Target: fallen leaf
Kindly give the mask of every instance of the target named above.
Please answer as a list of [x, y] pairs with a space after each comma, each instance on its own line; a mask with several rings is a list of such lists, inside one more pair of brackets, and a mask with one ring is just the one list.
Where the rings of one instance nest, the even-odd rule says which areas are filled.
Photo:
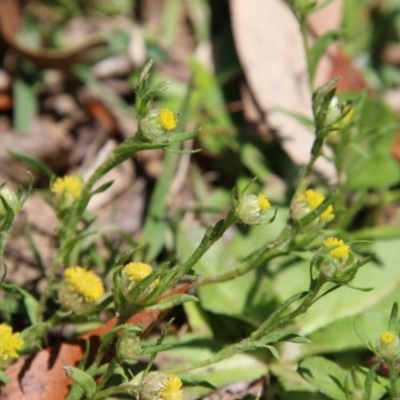
[[[253, 95], [269, 126], [275, 130], [283, 148], [289, 155], [293, 161], [301, 165], [307, 164], [310, 157], [310, 152], [314, 139], [313, 133], [293, 117], [288, 115], [285, 111], [296, 113], [308, 118], [312, 118], [311, 103], [311, 93], [308, 83], [306, 60], [298, 22], [287, 4], [279, 0], [249, 0], [245, 2], [241, 0], [231, 0], [232, 27], [239, 58]], [[315, 169], [326, 177], [332, 179], [335, 172], [334, 166], [325, 159], [320, 158], [315, 165]]]

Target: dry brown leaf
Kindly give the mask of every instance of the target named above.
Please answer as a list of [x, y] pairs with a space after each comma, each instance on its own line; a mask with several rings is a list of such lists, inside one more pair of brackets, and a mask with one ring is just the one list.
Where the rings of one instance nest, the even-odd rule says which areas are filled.
[[[314, 139], [314, 134], [298, 121], [285, 113], [282, 109], [311, 118], [311, 93], [307, 83], [306, 61], [298, 23], [288, 6], [280, 0], [249, 0], [245, 2], [241, 0], [231, 0], [232, 23], [235, 41], [239, 57], [251, 90], [269, 126], [276, 130], [282, 146], [294, 162], [303, 165], [309, 161], [311, 147]], [[334, 176], [334, 166], [324, 159], [319, 159], [315, 167], [318, 172], [329, 178]]]

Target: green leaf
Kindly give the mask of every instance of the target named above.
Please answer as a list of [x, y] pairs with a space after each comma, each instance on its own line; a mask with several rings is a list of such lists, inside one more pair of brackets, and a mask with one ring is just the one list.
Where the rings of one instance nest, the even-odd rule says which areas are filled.
[[0, 382], [5, 383], [3, 384], [7, 384], [11, 382], [12, 380], [2, 371], [0, 371]]
[[[20, 75], [13, 80], [14, 120], [14, 126], [16, 130], [22, 133], [27, 133], [31, 128], [37, 109], [37, 100], [32, 77], [24, 77]], [[23, 64], [27, 61], [22, 60]]]
[[152, 309], [163, 310], [175, 307], [175, 306], [183, 304], [187, 302], [199, 302], [198, 298], [192, 295], [186, 294], [177, 294], [179, 295], [174, 295], [164, 299], [158, 301], [156, 305], [150, 307], [146, 307], [146, 309]]
[[[304, 360], [299, 363], [298, 371], [300, 375], [319, 390], [330, 398], [336, 400], [342, 400], [346, 398], [345, 389], [345, 382], [349, 372], [344, 370], [335, 363], [322, 357], [311, 357]], [[370, 400], [379, 400], [384, 395], [386, 391], [382, 386], [375, 382], [372, 386], [372, 391]], [[362, 371], [360, 380], [365, 381], [367, 373]]]
[[398, 330], [397, 329], [398, 308], [398, 303], [396, 302], [395, 302], [392, 307], [392, 308], [389, 321], [389, 327], [388, 325], [389, 330], [394, 331]]
[[69, 365], [64, 365], [63, 368], [66, 374], [78, 384], [83, 390], [87, 398], [91, 398], [94, 394], [96, 389], [96, 383], [94, 379], [88, 374], [80, 369], [74, 367]]
[[309, 65], [311, 77], [313, 78], [320, 59], [326, 52], [327, 48], [335, 41], [339, 39], [343, 34], [341, 30], [336, 30], [332, 31], [329, 31], [317, 38], [314, 44], [310, 50], [310, 65]]
[[342, 400], [346, 398], [344, 390], [344, 382], [346, 378], [346, 374], [337, 364], [322, 357], [310, 357], [300, 362], [298, 368], [300, 375], [309, 382], [321, 392], [335, 400]]
[[50, 178], [54, 175], [54, 172], [44, 163], [40, 160], [36, 158], [30, 156], [13, 150], [8, 150], [8, 153], [14, 158], [19, 161], [20, 161], [30, 168]]
[[6, 291], [19, 294], [22, 298], [27, 311], [28, 316], [32, 324], [36, 324], [37, 313], [39, 305], [38, 301], [28, 292], [21, 288], [16, 284], [11, 284], [3, 283], [2, 288]]

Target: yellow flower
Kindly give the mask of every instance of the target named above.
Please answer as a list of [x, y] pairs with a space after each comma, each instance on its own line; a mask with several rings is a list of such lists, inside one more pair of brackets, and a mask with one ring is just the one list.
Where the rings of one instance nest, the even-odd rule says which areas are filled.
[[51, 192], [56, 194], [60, 196], [72, 197], [74, 200], [80, 197], [83, 187], [83, 182], [80, 177], [72, 176], [68, 176], [68, 175], [62, 178], [60, 177], [56, 179], [51, 188]]
[[180, 388], [181, 388], [182, 384], [181, 380], [176, 376], [174, 375], [169, 375], [167, 379], [164, 381], [163, 386], [164, 384], [164, 388], [160, 393], [160, 398], [163, 400], [179, 400], [183, 399], [183, 394]]
[[158, 120], [161, 126], [164, 130], [169, 131], [175, 129], [177, 125], [177, 118], [176, 113], [166, 108], [164, 108], [159, 111]]
[[121, 288], [124, 295], [130, 302], [135, 303], [139, 303], [145, 300], [146, 298], [154, 289], [159, 283], [160, 279], [156, 279], [151, 283], [139, 294], [132, 294], [132, 290], [145, 278], [152, 273], [152, 267], [148, 264], [140, 262], [132, 262], [124, 266], [122, 270], [122, 281]]
[[103, 296], [104, 292], [104, 288], [101, 279], [97, 275], [92, 272], [86, 270], [79, 266], [74, 266], [76, 267], [67, 268], [64, 275], [70, 291], [77, 293], [85, 299], [85, 301], [94, 303]]
[[0, 367], [6, 366], [12, 358], [18, 358], [18, 352], [23, 346], [24, 342], [19, 333], [12, 333], [12, 328], [5, 324], [0, 324]]
[[[299, 196], [299, 200], [305, 202], [308, 207], [312, 210], [316, 209], [325, 199], [325, 197], [322, 193], [309, 189], [306, 192]], [[320, 215], [320, 219], [325, 222], [332, 220], [335, 216], [333, 212], [333, 206], [329, 205]]]
[[388, 331], [381, 333], [380, 336], [381, 341], [386, 345], [392, 344], [395, 340], [396, 337], [394, 333], [390, 331]]
[[349, 254], [349, 246], [344, 243], [343, 240], [333, 237], [329, 237], [323, 241], [324, 246], [327, 247], [334, 247], [329, 253], [332, 257], [339, 260], [343, 260], [347, 258]]
[[127, 277], [129, 281], [132, 281], [137, 283], [139, 282], [149, 275], [152, 271], [152, 267], [148, 264], [140, 262], [131, 262], [124, 267], [122, 271]]
[[271, 205], [266, 196], [262, 194], [259, 194], [257, 200], [258, 200], [258, 204], [261, 210], [263, 211], [267, 211], [270, 207]]

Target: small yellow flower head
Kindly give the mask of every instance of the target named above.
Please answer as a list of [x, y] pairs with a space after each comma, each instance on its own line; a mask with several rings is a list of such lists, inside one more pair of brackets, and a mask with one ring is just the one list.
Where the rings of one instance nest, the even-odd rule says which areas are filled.
[[142, 386], [140, 393], [140, 398], [143, 400], [183, 400], [183, 393], [181, 389], [182, 381], [175, 375], [167, 375], [163, 373], [157, 372], [150, 372], [143, 381]]
[[160, 110], [153, 110], [148, 113], [145, 118], [140, 121], [140, 127], [143, 134], [146, 139], [153, 143], [164, 143], [168, 142], [171, 135], [171, 131], [176, 128], [177, 122], [177, 117], [175, 113], [168, 109], [164, 108]]
[[104, 288], [101, 279], [95, 274], [79, 266], [66, 268], [64, 275], [64, 279], [59, 286], [58, 297], [61, 304], [66, 308], [72, 311], [83, 311], [93, 306], [104, 294]]
[[158, 116], [158, 120], [162, 128], [167, 131], [170, 131], [176, 128], [177, 124], [177, 118], [176, 113], [166, 108], [162, 108], [164, 109], [161, 109]]
[[390, 331], [386, 331], [381, 333], [378, 339], [377, 338], [376, 349], [378, 355], [385, 359], [399, 359], [400, 355], [400, 340], [398, 336], [395, 332]]
[[[325, 200], [325, 196], [321, 193], [317, 191], [311, 189], [307, 189], [303, 194], [299, 196], [299, 201], [304, 203], [308, 209], [306, 213], [315, 209]], [[333, 206], [329, 205], [320, 215], [321, 221], [326, 222], [333, 220], [335, 216], [333, 212]]]
[[347, 259], [349, 254], [349, 246], [344, 243], [343, 240], [338, 239], [334, 237], [327, 237], [329, 238], [325, 239], [323, 243], [325, 247], [332, 248], [332, 249], [329, 253], [333, 258], [342, 261]]
[[19, 333], [12, 333], [12, 328], [5, 324], [0, 324], [0, 369], [2, 369], [9, 365], [12, 361], [14, 359], [18, 357], [18, 353], [22, 347], [24, 342]]
[[124, 275], [126, 275], [127, 279], [136, 283], [140, 282], [142, 280], [152, 272], [152, 268], [149, 264], [138, 262], [132, 262], [126, 265], [125, 265], [122, 271]]
[[65, 198], [69, 200], [74, 200], [79, 198], [81, 194], [83, 187], [83, 182], [81, 178], [76, 176], [68, 176], [68, 175], [62, 178], [60, 177], [56, 179], [51, 188], [51, 192], [55, 194], [61, 198]]
[[[152, 271], [152, 267], [148, 264], [140, 262], [132, 262], [124, 266], [122, 270], [122, 283], [121, 288], [123, 293], [128, 300], [132, 300], [129, 293], [136, 285], [149, 275], [150, 275]], [[139, 297], [136, 301], [137, 302], [144, 300], [147, 296], [155, 287], [159, 283], [159, 279], [156, 279], [153, 283], [149, 285]]]
[[243, 195], [239, 200], [235, 208], [235, 214], [238, 219], [242, 222], [249, 225], [260, 224], [264, 223], [266, 220], [266, 215], [271, 206], [269, 201], [265, 195], [259, 194], [258, 196], [249, 194], [251, 195]]
[[[0, 190], [0, 194], [6, 201], [13, 210], [16, 211], [19, 203], [16, 194], [12, 190], [5, 186], [3, 186]], [[7, 213], [2, 201], [0, 199], [0, 218], [5, 217]]]

